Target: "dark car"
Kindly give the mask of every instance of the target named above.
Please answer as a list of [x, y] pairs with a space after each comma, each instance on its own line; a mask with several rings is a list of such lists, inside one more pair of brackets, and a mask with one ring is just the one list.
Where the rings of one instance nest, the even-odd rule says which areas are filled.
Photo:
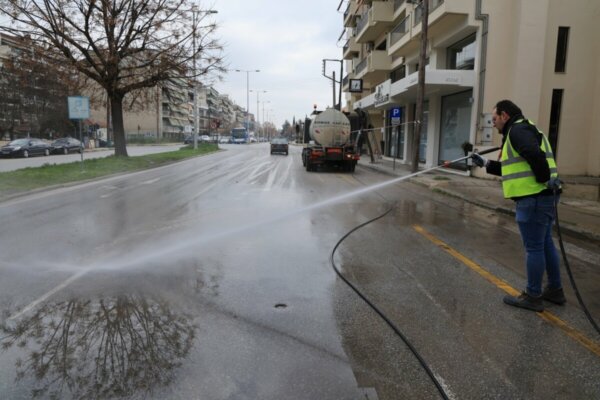
[[52, 153], [59, 154], [67, 154], [71, 152], [77, 152], [81, 153], [83, 151], [80, 140], [68, 137], [66, 138], [61, 138], [57, 139], [51, 144], [52, 148]]
[[33, 138], [26, 138], [24, 139], [17, 139], [0, 148], [0, 155], [4, 157], [10, 157], [21, 156], [26, 158], [35, 155], [43, 155], [48, 156], [52, 149], [51, 145], [41, 139]]
[[285, 138], [275, 138], [271, 140], [270, 147], [270, 152], [271, 154], [278, 153], [283, 153], [286, 155], [290, 154], [289, 153], [289, 149], [288, 140]]

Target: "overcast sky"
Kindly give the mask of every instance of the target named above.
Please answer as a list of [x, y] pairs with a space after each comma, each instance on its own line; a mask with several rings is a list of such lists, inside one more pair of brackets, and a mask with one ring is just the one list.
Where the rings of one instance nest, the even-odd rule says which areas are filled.
[[[320, 110], [333, 103], [331, 81], [322, 76], [322, 58], [340, 59], [343, 55], [337, 40], [343, 29], [343, 17], [337, 10], [340, 0], [212, 0], [218, 13], [213, 17], [220, 26], [219, 35], [225, 44], [226, 62], [230, 69], [261, 70], [249, 74], [249, 90], [267, 90], [259, 94], [260, 106], [259, 121], [263, 120], [263, 100], [270, 101], [264, 105], [266, 118], [269, 109], [270, 120], [280, 127], [287, 118], [291, 123], [293, 117], [302, 118], [311, 112], [314, 103]], [[233, 101], [245, 109], [247, 102], [246, 72], [229, 72], [222, 81], [214, 84], [219, 93], [228, 94]], [[257, 97], [255, 92], [250, 92], [250, 112], [256, 115]], [[335, 69], [338, 80], [340, 62], [328, 63], [329, 72]], [[346, 9], [343, 5], [340, 12]]]

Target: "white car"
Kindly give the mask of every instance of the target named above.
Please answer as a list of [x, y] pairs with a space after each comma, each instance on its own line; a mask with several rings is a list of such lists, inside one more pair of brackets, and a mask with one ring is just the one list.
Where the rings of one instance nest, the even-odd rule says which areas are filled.
[[200, 141], [205, 142], [209, 142], [211, 141], [210, 136], [206, 135], [201, 135], [200, 137]]

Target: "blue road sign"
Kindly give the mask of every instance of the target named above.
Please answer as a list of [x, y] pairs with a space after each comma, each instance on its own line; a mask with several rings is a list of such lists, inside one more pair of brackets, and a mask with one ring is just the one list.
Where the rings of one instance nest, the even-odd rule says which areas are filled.
[[399, 107], [395, 107], [390, 109], [391, 119], [391, 124], [394, 125], [399, 125], [401, 122], [401, 113], [402, 115], [401, 108]]

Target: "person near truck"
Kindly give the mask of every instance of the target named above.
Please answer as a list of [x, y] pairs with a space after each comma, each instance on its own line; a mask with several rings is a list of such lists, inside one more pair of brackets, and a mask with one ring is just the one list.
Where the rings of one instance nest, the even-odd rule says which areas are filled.
[[[486, 168], [487, 173], [502, 177], [502, 185], [504, 197], [514, 200], [516, 205], [516, 220], [526, 252], [527, 287], [519, 296], [505, 296], [503, 302], [509, 305], [539, 312], [544, 310], [543, 300], [562, 305], [566, 302], [561, 281], [558, 254], [552, 238], [552, 227], [555, 215], [555, 208], [561, 188], [554, 156], [550, 145], [544, 134], [538, 130], [532, 122], [524, 117], [520, 108], [510, 100], [502, 100], [497, 103], [492, 112], [493, 125], [503, 137], [499, 161], [489, 160], [476, 153], [471, 156], [473, 163], [479, 167]], [[542, 289], [544, 271], [547, 275], [547, 285]]]

